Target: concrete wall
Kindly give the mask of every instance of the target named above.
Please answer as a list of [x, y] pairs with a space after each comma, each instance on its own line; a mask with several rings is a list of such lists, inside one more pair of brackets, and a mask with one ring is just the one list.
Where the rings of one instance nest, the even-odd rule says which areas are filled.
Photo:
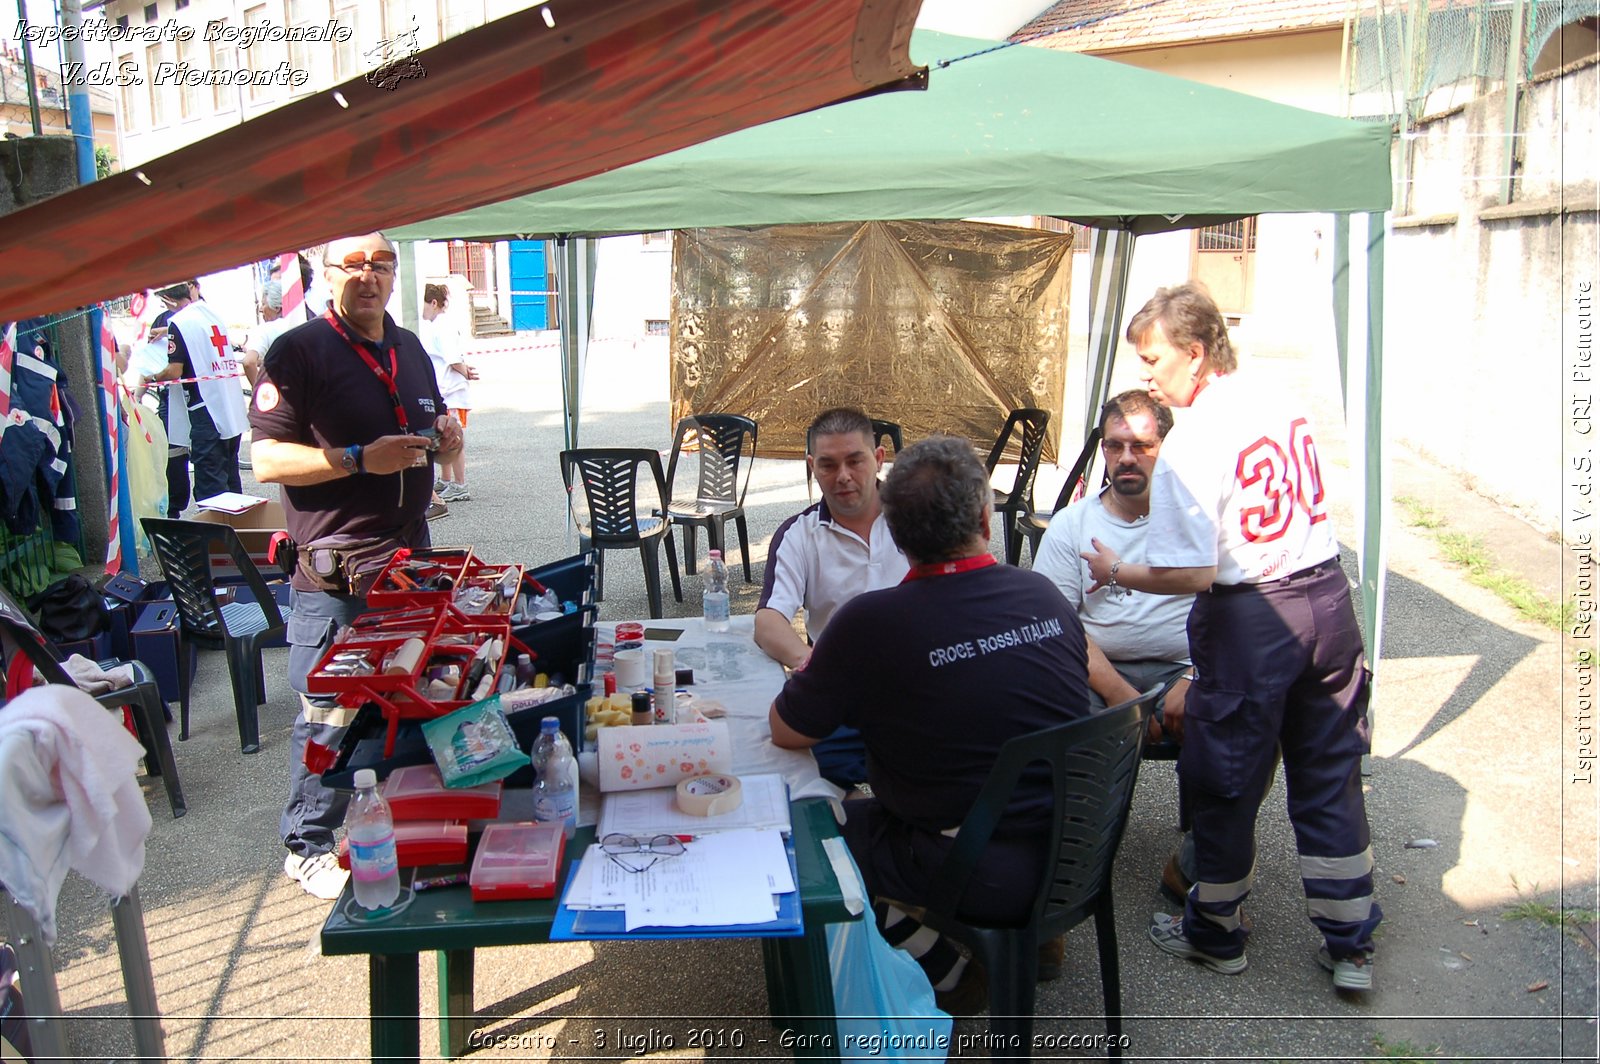
[[1345, 101], [1340, 91], [1341, 28], [1144, 50], [1097, 53], [1103, 58], [1323, 113], [1344, 114]]
[[1519, 178], [1511, 204], [1499, 204], [1503, 156], [1504, 97], [1497, 92], [1419, 125], [1411, 147], [1413, 188], [1408, 213], [1395, 216], [1388, 268], [1386, 405], [1393, 434], [1467, 476], [1477, 489], [1518, 509], [1544, 528], [1560, 528], [1562, 505], [1563, 380], [1572, 340], [1572, 302], [1579, 280], [1594, 281], [1597, 261], [1596, 162], [1600, 108], [1600, 66], [1591, 64], [1525, 87]]

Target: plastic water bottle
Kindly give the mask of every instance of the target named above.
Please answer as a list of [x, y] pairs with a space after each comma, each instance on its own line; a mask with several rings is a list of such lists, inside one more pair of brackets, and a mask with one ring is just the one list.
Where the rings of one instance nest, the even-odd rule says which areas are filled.
[[388, 805], [378, 792], [375, 772], [371, 768], [356, 771], [354, 782], [359, 791], [350, 804], [346, 819], [346, 828], [353, 892], [356, 903], [367, 910], [386, 909], [397, 900], [400, 889], [396, 843], [392, 817]]
[[557, 730], [555, 734], [555, 750], [565, 756], [570, 785], [574, 800], [574, 818], [571, 826], [575, 829], [575, 824], [580, 784], [579, 768], [576, 755], [565, 733]]
[[532, 747], [530, 761], [536, 784], [544, 776], [546, 764], [555, 745], [555, 737], [561, 735], [559, 728], [559, 719], [554, 716], [546, 716], [541, 719], [541, 730]]
[[709, 554], [709, 566], [703, 598], [703, 614], [705, 631], [715, 633], [727, 632], [730, 628], [730, 611], [727, 569], [720, 550], [711, 550]]
[[[569, 840], [575, 835], [578, 798], [578, 779], [576, 762], [569, 744], [557, 727], [542, 766], [538, 766], [539, 776], [534, 789], [534, 817], [537, 822], [562, 824], [565, 837]], [[543, 743], [554, 718], [544, 718], [539, 743]]]

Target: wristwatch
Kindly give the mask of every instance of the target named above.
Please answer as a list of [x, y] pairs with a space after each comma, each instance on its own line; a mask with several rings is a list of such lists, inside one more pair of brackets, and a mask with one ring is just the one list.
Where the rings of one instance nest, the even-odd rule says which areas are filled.
[[1120, 560], [1110, 566], [1106, 583], [1106, 587], [1114, 587], [1118, 586], [1117, 577], [1118, 572], [1122, 564]]
[[365, 472], [363, 449], [362, 445], [357, 444], [346, 447], [341, 458], [341, 466], [348, 473], [352, 475]]

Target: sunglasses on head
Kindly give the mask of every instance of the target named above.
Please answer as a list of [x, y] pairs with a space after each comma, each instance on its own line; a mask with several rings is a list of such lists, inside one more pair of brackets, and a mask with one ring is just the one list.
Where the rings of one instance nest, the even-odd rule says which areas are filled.
[[396, 272], [397, 257], [394, 252], [386, 250], [378, 250], [370, 253], [362, 252], [353, 252], [347, 255], [338, 263], [325, 263], [341, 269], [347, 274], [357, 275], [370, 268], [376, 275], [390, 275]]

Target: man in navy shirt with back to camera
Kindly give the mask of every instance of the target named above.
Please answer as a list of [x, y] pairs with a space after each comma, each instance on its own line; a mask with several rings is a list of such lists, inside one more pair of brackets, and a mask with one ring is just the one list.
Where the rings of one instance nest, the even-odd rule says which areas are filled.
[[[920, 905], [1006, 740], [1083, 717], [1088, 707], [1086, 639], [1078, 619], [1052, 583], [1038, 573], [996, 564], [988, 549], [993, 498], [987, 474], [967, 439], [934, 435], [900, 453], [880, 495], [890, 532], [912, 565], [901, 585], [860, 595], [838, 608], [804, 668], [792, 674], [768, 713], [774, 744], [785, 748], [809, 748], [843, 724], [860, 729], [867, 751], [867, 774], [875, 797], [848, 803], [843, 833], [873, 895], [875, 916], [887, 940], [914, 955], [934, 986], [941, 1009], [961, 1016], [981, 1011], [988, 995], [984, 975], [948, 942], [885, 898]], [[961, 904], [960, 915], [980, 923], [1024, 922], [1046, 857], [1040, 841], [1051, 820], [1049, 778], [1043, 773], [1024, 777]], [[1041, 979], [1060, 974], [1060, 939], [1041, 948]]]

